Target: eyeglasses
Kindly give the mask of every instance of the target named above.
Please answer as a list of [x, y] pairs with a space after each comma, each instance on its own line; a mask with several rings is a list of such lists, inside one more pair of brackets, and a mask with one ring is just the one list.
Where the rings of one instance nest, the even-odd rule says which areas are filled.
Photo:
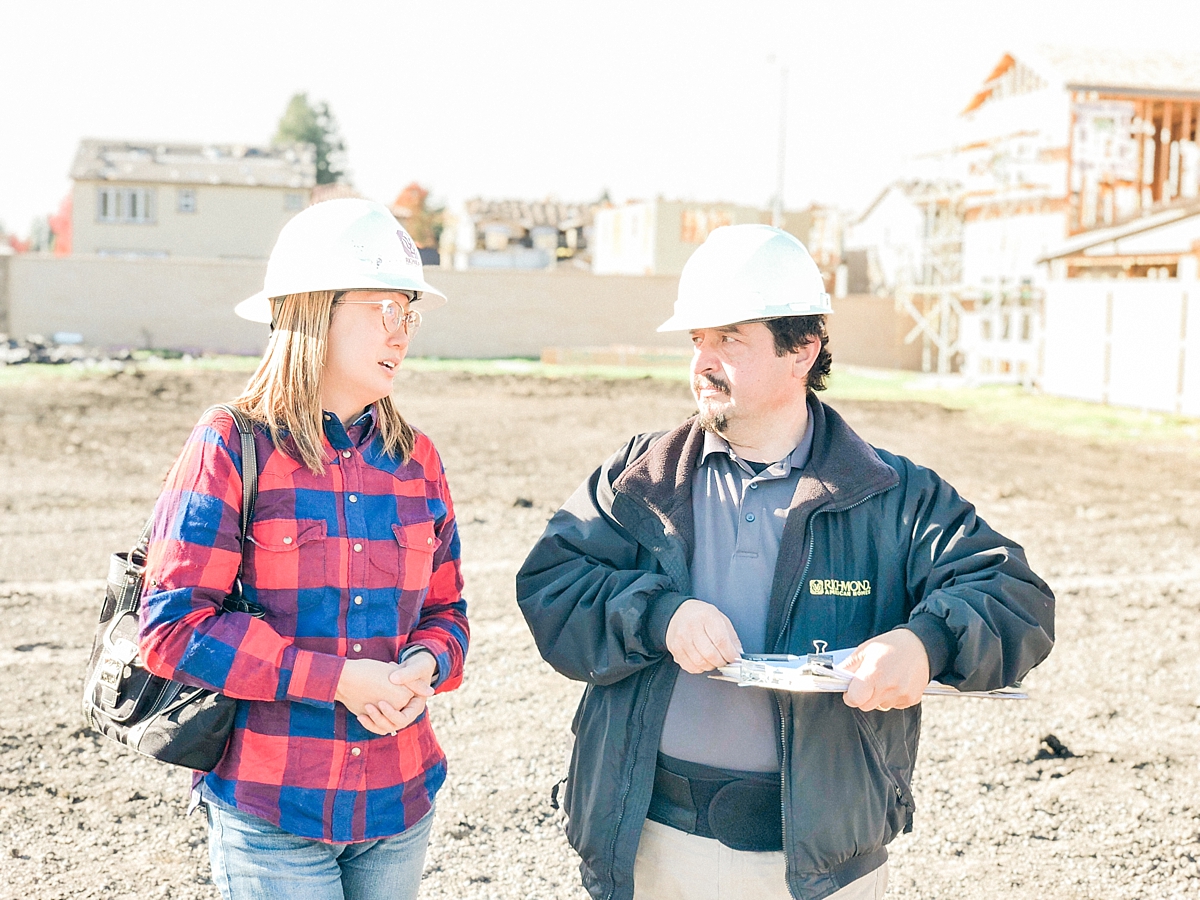
[[[411, 336], [417, 332], [421, 322], [421, 314], [415, 310], [404, 311], [403, 307], [394, 300], [386, 299], [379, 301], [347, 301], [339, 297], [334, 302], [350, 305], [365, 305], [378, 306], [381, 312], [384, 328], [388, 334], [393, 334], [402, 328], [407, 335]], [[419, 299], [421, 294], [414, 292], [402, 292], [412, 303]]]

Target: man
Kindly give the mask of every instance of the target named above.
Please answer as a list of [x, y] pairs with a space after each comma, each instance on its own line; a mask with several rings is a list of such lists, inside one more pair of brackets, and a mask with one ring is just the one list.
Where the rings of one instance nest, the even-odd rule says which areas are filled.
[[[1021, 548], [994, 531], [937, 474], [863, 442], [833, 410], [815, 398], [831, 368], [823, 315], [832, 311], [817, 268], [799, 240], [766, 225], [716, 228], [682, 272], [674, 316], [659, 330], [687, 330], [693, 340], [692, 385], [699, 413], [670, 433], [636, 436], [594, 473], [553, 518], [517, 576], [517, 598], [542, 654], [563, 675], [588, 683], [573, 725], [576, 738], [565, 793], [569, 840], [581, 856], [584, 886], [596, 900], [731, 898], [877, 899], [887, 885], [886, 844], [913, 821], [912, 780], [923, 690], [932, 678], [966, 691], [1011, 686], [1048, 655], [1053, 642], [1053, 595], [1027, 565]], [[745, 653], [809, 653], [817, 643], [855, 650], [845, 666], [856, 674], [845, 694], [809, 694], [740, 687], [705, 675]]]

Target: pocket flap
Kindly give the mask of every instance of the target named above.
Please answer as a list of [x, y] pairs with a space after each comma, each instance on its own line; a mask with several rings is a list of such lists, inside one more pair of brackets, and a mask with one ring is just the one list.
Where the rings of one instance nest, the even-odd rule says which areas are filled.
[[399, 545], [411, 551], [432, 553], [439, 547], [441, 542], [435, 535], [433, 521], [427, 521], [407, 525], [393, 524], [392, 528]]
[[256, 545], [266, 550], [277, 552], [288, 552], [315, 540], [323, 540], [326, 536], [327, 530], [326, 521], [320, 520], [273, 519], [253, 522], [249, 538]]

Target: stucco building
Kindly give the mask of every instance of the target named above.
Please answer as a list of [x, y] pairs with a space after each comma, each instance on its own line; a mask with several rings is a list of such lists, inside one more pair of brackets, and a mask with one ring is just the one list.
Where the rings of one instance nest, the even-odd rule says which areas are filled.
[[86, 139], [81, 142], [70, 173], [73, 180], [72, 253], [108, 256], [165, 258], [174, 257], [241, 259], [266, 259], [283, 224], [308, 205], [316, 182], [315, 149], [306, 144], [281, 147], [112, 141]]
[[725, 203], [693, 203], [659, 199], [634, 202], [597, 211], [594, 226], [592, 269], [595, 274], [678, 275], [689, 257], [714, 229], [724, 225], [769, 222], [769, 214], [759, 209]]

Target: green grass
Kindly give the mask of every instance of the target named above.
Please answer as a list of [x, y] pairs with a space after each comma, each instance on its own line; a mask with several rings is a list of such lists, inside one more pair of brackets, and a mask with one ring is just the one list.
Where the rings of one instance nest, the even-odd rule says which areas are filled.
[[969, 387], [957, 378], [942, 379], [917, 373], [847, 367], [839, 370], [835, 367], [826, 396], [830, 401], [851, 400], [928, 402], [947, 408], [964, 410], [974, 417], [989, 424], [1048, 432], [1099, 441], [1182, 442], [1200, 447], [1200, 419], [1054, 397], [1013, 385], [988, 385]]
[[[986, 424], [1040, 431], [1098, 441], [1131, 441], [1180, 444], [1200, 449], [1200, 419], [1084, 402], [1048, 396], [1011, 385], [965, 386], [960, 379], [945, 379], [908, 372], [836, 366], [824, 398], [835, 404], [839, 401], [920, 402], [959, 410]], [[605, 380], [653, 378], [686, 383], [689, 374], [683, 365], [642, 367], [546, 365], [535, 359], [458, 360], [414, 357], [405, 361], [405, 367], [418, 372], [461, 372], [484, 376], [509, 375], [543, 378], [591, 378]], [[140, 350], [133, 355], [137, 367], [149, 371], [180, 371], [213, 370], [251, 373], [258, 360], [253, 357], [222, 356], [167, 360]], [[34, 365], [0, 366], [0, 385], [20, 384], [46, 378], [74, 378], [102, 376], [113, 370], [111, 364], [88, 367], [76, 365]]]

